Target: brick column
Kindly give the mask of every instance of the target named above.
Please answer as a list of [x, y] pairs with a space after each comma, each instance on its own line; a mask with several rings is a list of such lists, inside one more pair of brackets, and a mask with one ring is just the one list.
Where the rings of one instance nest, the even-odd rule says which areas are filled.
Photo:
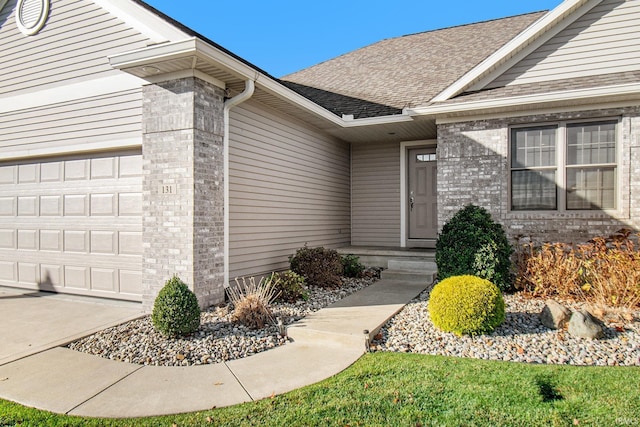
[[156, 296], [165, 283], [173, 274], [177, 274], [194, 291], [202, 307], [221, 302], [224, 298], [224, 232], [223, 203], [224, 199], [223, 166], [223, 90], [204, 81], [191, 77], [145, 86], [143, 90], [143, 246], [143, 306], [146, 311], [151, 311]]

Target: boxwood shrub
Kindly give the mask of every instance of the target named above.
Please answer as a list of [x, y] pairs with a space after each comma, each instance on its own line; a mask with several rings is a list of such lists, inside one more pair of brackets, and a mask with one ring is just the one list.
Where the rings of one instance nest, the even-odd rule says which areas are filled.
[[155, 328], [165, 335], [172, 337], [176, 337], [189, 334], [194, 332], [199, 328], [200, 322], [200, 308], [196, 296], [187, 286], [187, 285], [175, 275], [167, 281], [155, 299], [152, 314], [152, 322]]
[[459, 211], [444, 225], [436, 243], [436, 260], [438, 271], [438, 278], [442, 280], [452, 276], [465, 275], [474, 275], [488, 280], [495, 284], [503, 291], [512, 290], [513, 280], [511, 270], [511, 255], [513, 250], [507, 239], [505, 232], [502, 226], [494, 221], [486, 209], [473, 205], [468, 205]]

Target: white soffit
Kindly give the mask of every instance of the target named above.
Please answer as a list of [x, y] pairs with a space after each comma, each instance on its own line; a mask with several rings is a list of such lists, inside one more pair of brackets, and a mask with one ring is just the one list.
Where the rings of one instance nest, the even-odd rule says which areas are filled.
[[19, 0], [16, 9], [15, 20], [20, 31], [24, 34], [29, 36], [37, 34], [42, 28], [46, 22], [49, 15], [50, 5], [49, 0]]

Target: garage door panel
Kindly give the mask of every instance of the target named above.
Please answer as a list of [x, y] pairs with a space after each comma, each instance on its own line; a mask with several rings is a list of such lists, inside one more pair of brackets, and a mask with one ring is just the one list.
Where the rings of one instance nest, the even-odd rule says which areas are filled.
[[15, 239], [16, 231], [13, 229], [0, 229], [0, 249], [16, 249], [16, 237]]
[[139, 191], [135, 193], [123, 193], [119, 194], [119, 216], [140, 216], [142, 213], [142, 195]]
[[96, 159], [91, 159], [91, 179], [95, 179], [116, 178], [116, 163], [117, 163], [115, 158], [100, 158]]
[[71, 231], [65, 230], [63, 239], [63, 247], [65, 252], [77, 252], [84, 253], [88, 252], [88, 231]]
[[53, 182], [58, 182], [62, 181], [63, 162], [49, 162], [40, 164], [40, 183]]
[[15, 216], [16, 208], [15, 210], [16, 204], [16, 197], [0, 197], [0, 216], [11, 216], [11, 217]]
[[23, 196], [18, 198], [18, 216], [36, 216], [38, 211], [38, 196]]
[[0, 165], [0, 269], [0, 284], [19, 287], [132, 300], [141, 300], [142, 232], [142, 159], [139, 151], [78, 157], [26, 161]]
[[64, 162], [64, 177], [65, 181], [82, 180], [88, 179], [89, 173], [89, 160], [81, 159], [83, 160], [73, 160]]
[[19, 229], [17, 232], [18, 239], [18, 250], [27, 250], [34, 251], [38, 250], [38, 230], [23, 230]]
[[54, 251], [58, 252], [62, 250], [62, 234], [60, 230], [40, 230], [40, 251]]
[[39, 282], [39, 268], [38, 264], [34, 263], [30, 263], [20, 262], [18, 265], [18, 281], [23, 283], [35, 285]]
[[6, 280], [12, 282], [17, 280], [17, 263], [15, 262], [0, 261], [0, 280]]
[[90, 250], [92, 254], [117, 254], [117, 232], [111, 231], [91, 231], [90, 236]]
[[64, 195], [64, 216], [88, 216], [87, 194], [81, 194], [79, 195]]
[[38, 165], [32, 164], [25, 165], [20, 165], [18, 169], [18, 183], [22, 184], [23, 183], [36, 183], [38, 179], [38, 172], [39, 168]]
[[115, 204], [116, 199], [115, 194], [111, 193], [112, 194], [91, 194], [90, 199], [90, 214], [93, 216], [115, 216], [117, 210]]
[[136, 294], [142, 286], [142, 275], [140, 271], [126, 270], [120, 270], [119, 274], [120, 292], [128, 294]]
[[17, 167], [13, 165], [7, 166], [0, 166], [0, 185], [5, 184], [15, 184], [17, 175]]
[[50, 196], [40, 196], [40, 216], [62, 216], [62, 197], [59, 195], [54, 195]]

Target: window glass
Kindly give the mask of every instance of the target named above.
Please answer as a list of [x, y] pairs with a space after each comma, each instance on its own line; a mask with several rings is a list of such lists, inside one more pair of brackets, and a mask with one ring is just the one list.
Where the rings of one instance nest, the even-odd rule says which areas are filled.
[[556, 170], [518, 170], [512, 172], [511, 186], [512, 194], [511, 200], [512, 206], [512, 210], [555, 210], [557, 207], [557, 191], [555, 181]]
[[567, 126], [567, 165], [573, 165], [602, 164], [610, 164], [616, 162], [615, 136], [616, 122], [607, 122], [605, 123], [585, 124], [571, 125]]
[[574, 209], [588, 210], [595, 209], [615, 209], [616, 177], [616, 167], [603, 168], [571, 168], [567, 170], [567, 209], [573, 210]]
[[541, 127], [539, 128], [513, 129], [512, 134], [512, 168], [523, 168], [536, 167], [555, 166], [556, 162], [556, 127]]
[[[594, 122], [512, 129], [511, 134], [511, 210], [586, 210], [615, 209], [617, 202], [616, 126], [618, 121]], [[564, 187], [566, 206], [558, 206], [558, 187]], [[556, 166], [560, 158], [562, 152], [566, 153], [565, 163]], [[565, 182], [561, 182], [560, 176], [565, 176]]]

